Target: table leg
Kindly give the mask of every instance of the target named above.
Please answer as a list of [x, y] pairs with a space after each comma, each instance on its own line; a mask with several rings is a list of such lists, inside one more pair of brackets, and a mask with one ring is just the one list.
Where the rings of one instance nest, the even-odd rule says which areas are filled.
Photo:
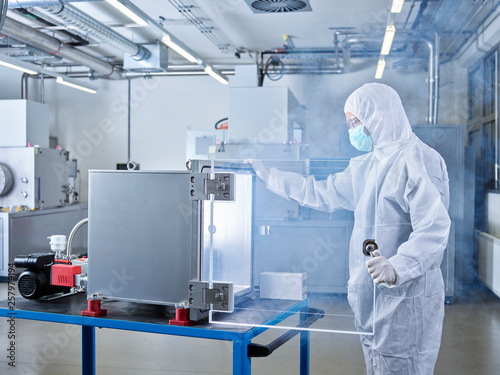
[[248, 342], [233, 340], [233, 375], [251, 375], [251, 360], [248, 356]]
[[[310, 331], [301, 331], [300, 336], [300, 375], [309, 375], [310, 360], [309, 356], [310, 352]], [[301, 311], [300, 318], [301, 323], [308, 319], [308, 309], [307, 307]]]
[[310, 341], [310, 332], [308, 331], [302, 331], [300, 334], [300, 375], [308, 375], [309, 373], [309, 369], [310, 363], [309, 363]]
[[82, 375], [95, 375], [95, 328], [92, 326], [87, 326], [83, 325], [82, 328]]

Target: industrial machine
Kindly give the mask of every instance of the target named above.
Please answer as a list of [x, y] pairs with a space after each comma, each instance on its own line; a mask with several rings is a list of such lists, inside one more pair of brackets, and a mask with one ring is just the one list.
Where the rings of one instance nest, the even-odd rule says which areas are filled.
[[[14, 266], [17, 268], [27, 268], [19, 275], [18, 282], [18, 288], [22, 297], [29, 299], [51, 299], [79, 292], [86, 292], [87, 280], [87, 273], [88, 259], [85, 257], [72, 256], [71, 251], [71, 246], [76, 230], [89, 220], [85, 219], [76, 225], [71, 234], [67, 245], [65, 235], [54, 235], [49, 237], [52, 253], [38, 253], [27, 255], [19, 256], [14, 259]], [[66, 255], [61, 253], [67, 249]]]
[[75, 188], [75, 180], [77, 176], [77, 166], [75, 160], [69, 160], [69, 153], [63, 150], [47, 149], [40, 147], [1, 147], [0, 152], [0, 207], [10, 208], [20, 206], [27, 210], [59, 207], [76, 202], [78, 195]]
[[[78, 190], [76, 184], [78, 172], [76, 160], [70, 160], [68, 152], [61, 149], [52, 149], [40, 147], [0, 147], [0, 279], [7, 278], [8, 264], [13, 262], [16, 257], [25, 254], [29, 251], [35, 253], [45, 251], [46, 245], [45, 239], [53, 233], [68, 233], [75, 224], [87, 216], [87, 206], [78, 203]], [[86, 233], [81, 233], [76, 238], [75, 245], [79, 252], [86, 253]]]

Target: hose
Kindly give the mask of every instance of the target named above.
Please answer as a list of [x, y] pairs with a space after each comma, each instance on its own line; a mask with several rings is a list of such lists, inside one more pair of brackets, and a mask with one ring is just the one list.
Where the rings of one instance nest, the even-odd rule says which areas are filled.
[[[264, 70], [264, 75], [268, 77], [271, 81], [277, 81], [281, 79], [283, 77], [284, 73], [284, 64], [280, 58], [272, 56], [267, 60]], [[269, 71], [270, 66], [275, 67], [279, 67], [277, 72], [273, 72]]]
[[77, 230], [82, 226], [87, 223], [88, 223], [88, 218], [85, 218], [76, 224], [72, 230], [68, 238], [67, 247], [67, 255], [68, 259], [69, 259], [71, 255], [71, 251], [73, 239], [75, 235]]
[[8, 0], [0, 0], [0, 32], [2, 28], [7, 15], [8, 5]]

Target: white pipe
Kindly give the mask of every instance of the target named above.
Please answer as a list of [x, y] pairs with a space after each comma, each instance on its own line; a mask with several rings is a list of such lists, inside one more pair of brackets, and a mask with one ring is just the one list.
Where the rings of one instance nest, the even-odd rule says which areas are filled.
[[434, 123], [433, 116], [434, 91], [434, 47], [432, 42], [424, 38], [422, 40], [428, 45], [429, 49], [429, 105], [429, 113], [427, 121], [428, 125]]
[[439, 95], [439, 67], [440, 69], [439, 63], [440, 53], [439, 48], [440, 40], [439, 33], [435, 32], [434, 55], [434, 73], [435, 71], [434, 78], [434, 105], [433, 124], [438, 124], [438, 117]]

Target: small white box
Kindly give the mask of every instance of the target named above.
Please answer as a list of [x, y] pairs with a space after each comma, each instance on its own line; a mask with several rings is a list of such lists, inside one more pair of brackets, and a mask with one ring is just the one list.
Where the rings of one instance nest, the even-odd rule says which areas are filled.
[[260, 298], [265, 299], [301, 300], [307, 298], [307, 273], [295, 273], [273, 272], [262, 272], [260, 275]]

